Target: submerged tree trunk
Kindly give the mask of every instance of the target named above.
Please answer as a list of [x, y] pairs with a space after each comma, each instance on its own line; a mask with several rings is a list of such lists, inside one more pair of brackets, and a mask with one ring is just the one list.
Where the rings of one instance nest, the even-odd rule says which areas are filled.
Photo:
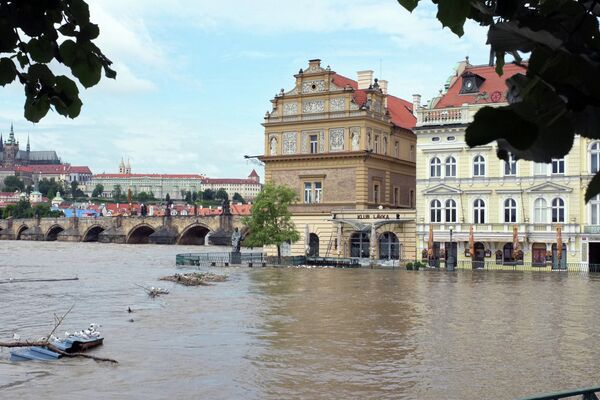
[[277, 246], [277, 256], [278, 264], [281, 264], [281, 246], [279, 243]]

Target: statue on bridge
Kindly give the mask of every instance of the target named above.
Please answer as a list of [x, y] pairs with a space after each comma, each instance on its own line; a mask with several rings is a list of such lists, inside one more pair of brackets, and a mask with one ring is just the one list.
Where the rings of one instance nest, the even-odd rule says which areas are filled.
[[236, 227], [233, 232], [231, 237], [232, 251], [232, 252], [237, 253], [241, 252], [240, 251], [241, 243], [244, 239], [243, 236], [237, 227]]

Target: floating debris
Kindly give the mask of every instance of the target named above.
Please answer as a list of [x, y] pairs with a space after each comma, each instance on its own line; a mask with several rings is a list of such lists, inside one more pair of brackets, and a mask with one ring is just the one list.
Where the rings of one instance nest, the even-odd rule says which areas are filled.
[[163, 294], [169, 294], [169, 290], [168, 290], [164, 288], [157, 287], [153, 287], [153, 286], [149, 288], [141, 285], [135, 285], [142, 288], [147, 292], [147, 293], [149, 297], [154, 298], [159, 296]]
[[225, 275], [220, 275], [208, 272], [196, 272], [192, 273], [181, 274], [177, 273], [173, 275], [167, 276], [160, 278], [161, 280], [175, 282], [187, 286], [198, 286], [202, 285], [207, 286], [211, 284], [208, 282], [222, 282], [227, 280], [229, 278]]

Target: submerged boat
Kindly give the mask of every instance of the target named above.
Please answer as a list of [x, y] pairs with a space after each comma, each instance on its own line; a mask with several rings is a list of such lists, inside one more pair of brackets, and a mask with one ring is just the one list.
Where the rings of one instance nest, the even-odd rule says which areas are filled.
[[[66, 353], [77, 353], [102, 344], [104, 339], [99, 333], [94, 330], [92, 335], [82, 334], [67, 335], [64, 339], [53, 338], [48, 342], [55, 348]], [[45, 346], [34, 346], [27, 348], [22, 348], [11, 351], [11, 361], [39, 360], [43, 361], [54, 360], [61, 358], [63, 354], [56, 352]]]

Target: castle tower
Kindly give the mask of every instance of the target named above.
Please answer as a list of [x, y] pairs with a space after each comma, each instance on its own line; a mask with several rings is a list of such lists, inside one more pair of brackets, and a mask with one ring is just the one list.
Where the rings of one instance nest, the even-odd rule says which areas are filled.
[[129, 158], [125, 168], [125, 174], [131, 174], [131, 166]]
[[11, 128], [8, 140], [4, 143], [4, 147], [3, 151], [4, 155], [3, 166], [8, 167], [12, 167], [16, 165], [16, 160], [19, 149], [19, 144], [16, 140], [14, 134], [14, 129], [11, 123]]
[[119, 174], [123, 174], [127, 173], [125, 171], [125, 164], [123, 160], [123, 158], [122, 158], [120, 163], [119, 166]]

